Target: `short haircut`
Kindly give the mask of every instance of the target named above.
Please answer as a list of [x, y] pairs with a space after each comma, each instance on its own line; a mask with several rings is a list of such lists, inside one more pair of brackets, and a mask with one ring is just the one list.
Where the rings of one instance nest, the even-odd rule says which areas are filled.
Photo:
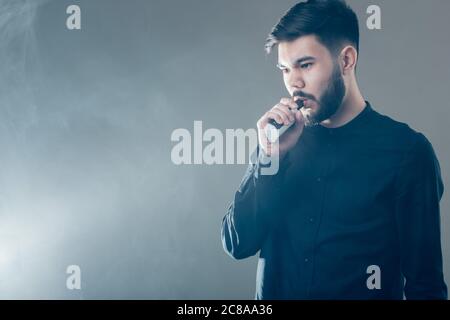
[[270, 53], [273, 47], [281, 42], [291, 42], [303, 36], [315, 35], [320, 43], [327, 47], [331, 54], [335, 56], [346, 45], [351, 44], [359, 53], [359, 32], [358, 19], [354, 11], [348, 6], [344, 0], [306, 0], [308, 1], [298, 3], [288, 10], [280, 20], [273, 28], [266, 41], [265, 48], [267, 53]]

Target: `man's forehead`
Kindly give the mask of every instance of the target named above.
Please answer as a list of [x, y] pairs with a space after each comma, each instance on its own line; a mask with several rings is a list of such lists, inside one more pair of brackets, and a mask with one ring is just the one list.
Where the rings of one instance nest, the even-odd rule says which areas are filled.
[[308, 36], [304, 36], [289, 42], [280, 42], [278, 46], [278, 57], [279, 63], [284, 64], [293, 64], [299, 59], [306, 56], [313, 57], [317, 59], [324, 56], [327, 51], [326, 47], [321, 44], [313, 34]]

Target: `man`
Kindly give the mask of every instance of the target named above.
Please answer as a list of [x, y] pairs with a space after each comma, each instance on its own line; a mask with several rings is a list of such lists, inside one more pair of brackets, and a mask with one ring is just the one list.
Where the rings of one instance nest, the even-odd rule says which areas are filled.
[[[290, 97], [284, 98], [257, 121], [259, 136], [258, 157], [272, 156], [272, 145], [267, 138], [264, 130], [269, 121], [274, 120], [279, 124], [294, 125], [279, 138], [277, 155], [281, 161], [277, 175], [261, 175], [262, 160], [250, 165], [223, 220], [222, 227], [222, 242], [227, 253], [236, 259], [243, 259], [259, 252], [256, 299], [404, 299], [447, 299], [447, 288], [443, 278], [440, 236], [440, 212], [439, 203], [443, 193], [443, 186], [439, 164], [431, 145], [425, 136], [407, 126], [375, 111], [360, 93], [355, 75], [359, 46], [358, 18], [343, 0], [310, 0], [293, 6], [272, 30], [266, 45], [268, 53], [274, 46], [278, 47], [278, 67], [282, 70], [284, 82]], [[299, 99], [303, 100], [303, 114], [295, 108]]]

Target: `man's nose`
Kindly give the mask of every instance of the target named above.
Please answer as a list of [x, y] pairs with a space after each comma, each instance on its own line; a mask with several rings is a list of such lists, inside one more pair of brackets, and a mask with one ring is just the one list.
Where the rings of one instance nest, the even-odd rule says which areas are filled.
[[295, 90], [303, 89], [305, 86], [305, 82], [304, 80], [301, 72], [294, 69], [294, 70], [291, 71], [288, 77], [289, 77], [287, 82], [289, 86]]

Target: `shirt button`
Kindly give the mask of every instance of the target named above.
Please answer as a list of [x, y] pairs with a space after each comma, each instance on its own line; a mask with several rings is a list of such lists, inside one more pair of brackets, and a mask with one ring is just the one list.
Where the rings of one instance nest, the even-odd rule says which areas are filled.
[[308, 263], [309, 261], [308, 257], [307, 259], [306, 257], [304, 260], [305, 263]]
[[321, 176], [320, 178], [319, 176], [317, 179], [317, 182], [321, 182], [322, 180]]
[[313, 218], [309, 218], [309, 222], [311, 223], [315, 220]]

